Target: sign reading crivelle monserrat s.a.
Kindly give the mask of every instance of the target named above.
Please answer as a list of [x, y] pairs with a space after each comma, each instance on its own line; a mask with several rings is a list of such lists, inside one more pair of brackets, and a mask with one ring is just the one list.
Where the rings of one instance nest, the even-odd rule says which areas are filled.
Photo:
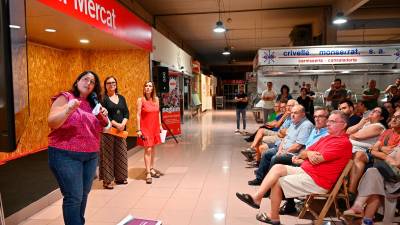
[[313, 64], [352, 64], [375, 63], [400, 63], [400, 45], [394, 46], [386, 45], [376, 46], [319, 46], [307, 47], [279, 48], [273, 49], [266, 48], [258, 50], [258, 66], [279, 65], [290, 65]]
[[93, 26], [101, 30], [109, 33], [128, 42], [146, 50], [151, 51], [152, 49], [152, 34], [151, 27], [131, 12], [118, 3], [116, 0], [37, 0], [40, 2], [48, 6], [75, 18], [85, 23]]

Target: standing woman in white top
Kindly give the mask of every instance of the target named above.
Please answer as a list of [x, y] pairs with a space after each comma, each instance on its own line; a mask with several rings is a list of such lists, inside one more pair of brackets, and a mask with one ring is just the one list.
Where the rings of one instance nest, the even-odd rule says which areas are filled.
[[357, 124], [347, 129], [347, 132], [350, 136], [350, 140], [353, 146], [353, 157], [354, 163], [350, 173], [349, 192], [353, 194], [356, 192], [359, 180], [363, 174], [366, 165], [369, 161], [370, 157], [368, 151], [378, 140], [380, 134], [384, 131], [387, 126], [387, 119], [389, 115], [388, 111], [383, 107], [375, 107], [368, 116], [364, 118]]
[[273, 113], [274, 111], [274, 101], [276, 97], [276, 92], [272, 89], [273, 85], [272, 82], [267, 82], [267, 86], [266, 84], [267, 89], [262, 92], [261, 98], [263, 101], [263, 111], [264, 123], [267, 123], [269, 118], [269, 115]]

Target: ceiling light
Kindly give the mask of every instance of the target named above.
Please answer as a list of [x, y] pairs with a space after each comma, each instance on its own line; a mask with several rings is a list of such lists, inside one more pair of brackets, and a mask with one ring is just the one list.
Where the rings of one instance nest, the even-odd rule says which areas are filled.
[[223, 22], [219, 20], [219, 21], [216, 22], [216, 25], [214, 29], [212, 30], [217, 33], [222, 33], [226, 31], [225, 26], [224, 28]]
[[46, 32], [53, 33], [57, 31], [54, 29], [49, 28], [45, 29]]
[[333, 25], [334, 24], [338, 25], [343, 24], [347, 22], [347, 18], [344, 16], [343, 12], [338, 12], [336, 15], [336, 16], [333, 21]]
[[231, 53], [230, 48], [229, 47], [225, 47], [223, 52], [221, 53], [224, 55], [230, 55]]
[[85, 44], [87, 44], [91, 42], [87, 39], [80, 39], [80, 43]]
[[9, 25], [10, 28], [16, 29], [20, 29], [21, 27], [17, 25]]

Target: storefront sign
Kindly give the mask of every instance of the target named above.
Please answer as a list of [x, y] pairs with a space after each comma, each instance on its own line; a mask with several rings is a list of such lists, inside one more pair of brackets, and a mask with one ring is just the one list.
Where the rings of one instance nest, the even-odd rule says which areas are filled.
[[305, 47], [286, 49], [281, 48], [277, 49], [260, 49], [258, 52], [258, 66], [273, 65], [290, 65], [313, 64], [351, 64], [374, 63], [400, 63], [400, 46], [381, 46], [329, 46]]
[[75, 18], [85, 23], [93, 26], [101, 30], [109, 33], [130, 43], [149, 51], [152, 51], [152, 34], [151, 27], [131, 12], [122, 6], [114, 0], [37, 0], [40, 2], [48, 6]]

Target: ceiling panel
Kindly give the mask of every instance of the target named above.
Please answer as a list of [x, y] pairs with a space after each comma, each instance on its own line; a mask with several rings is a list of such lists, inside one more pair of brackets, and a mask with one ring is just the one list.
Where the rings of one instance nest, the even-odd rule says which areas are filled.
[[[326, 18], [331, 16], [326, 14], [332, 9], [336, 0], [221, 0], [220, 10], [217, 0], [135, 0], [148, 11], [155, 16], [155, 20], [163, 24], [187, 44], [203, 59], [208, 58], [226, 60], [220, 53], [227, 45], [233, 46], [236, 53], [243, 52], [247, 53], [252, 52], [254, 56], [257, 49], [263, 47], [284, 47], [290, 45], [289, 35], [294, 27], [298, 25], [311, 24], [314, 37], [327, 32]], [[349, 15], [349, 19], [354, 21], [358, 20], [358, 24], [364, 21], [374, 21], [378, 25], [389, 19], [384, 25], [390, 29], [375, 29], [360, 31], [350, 22], [346, 28], [338, 28], [337, 37], [338, 42], [343, 44], [352, 43], [356, 41], [365, 40], [381, 41], [383, 43], [388, 40], [396, 40], [400, 24], [395, 26], [395, 19], [400, 18], [400, 0], [370, 0], [366, 4]], [[226, 35], [212, 32], [216, 22], [220, 17], [228, 31]], [[377, 26], [375, 28], [383, 28]]]

